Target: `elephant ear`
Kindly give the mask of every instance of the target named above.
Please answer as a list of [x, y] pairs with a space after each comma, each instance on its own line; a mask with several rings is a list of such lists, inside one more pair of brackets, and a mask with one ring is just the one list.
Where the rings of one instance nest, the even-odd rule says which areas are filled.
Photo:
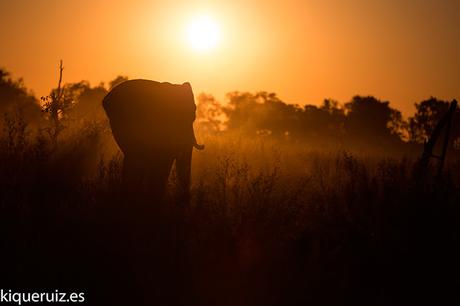
[[193, 121], [195, 120], [195, 116], [196, 106], [195, 104], [193, 91], [190, 83], [188, 82], [186, 82], [182, 84], [182, 86], [184, 90], [184, 102], [186, 102], [188, 107], [187, 106], [188, 112], [193, 114]]
[[194, 102], [194, 97], [192, 88], [190, 83], [188, 82], [186, 82], [182, 84], [184, 90], [187, 98], [193, 100]]

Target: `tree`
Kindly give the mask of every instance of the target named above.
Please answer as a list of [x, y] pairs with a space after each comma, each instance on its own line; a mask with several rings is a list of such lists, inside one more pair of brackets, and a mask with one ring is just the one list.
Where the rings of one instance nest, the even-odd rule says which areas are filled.
[[20, 115], [26, 124], [39, 124], [41, 119], [41, 111], [40, 106], [37, 100], [25, 87], [22, 79], [15, 80], [11, 78], [10, 73], [3, 69], [0, 69], [0, 107], [1, 119], [5, 113], [9, 115], [15, 114]]
[[54, 146], [56, 145], [59, 136], [64, 128], [62, 121], [67, 112], [72, 106], [73, 100], [72, 96], [68, 95], [62, 86], [63, 65], [61, 59], [59, 70], [59, 78], [58, 85], [56, 89], [52, 89], [49, 96], [41, 97], [43, 104], [43, 110], [46, 115], [47, 113], [47, 118], [50, 124], [47, 129], [46, 129], [49, 135]]
[[73, 120], [79, 122], [99, 122], [105, 120], [106, 116], [102, 106], [102, 101], [107, 93], [107, 89], [104, 88], [102, 84], [94, 87], [90, 86], [89, 82], [85, 81], [81, 81], [81, 82], [69, 84], [65, 86], [64, 90], [67, 96], [71, 97], [74, 106], [69, 111], [69, 117]]
[[315, 144], [337, 143], [343, 139], [345, 115], [343, 108], [340, 107], [337, 101], [326, 99], [321, 106], [308, 105], [304, 106], [301, 116], [301, 131], [298, 135]]
[[199, 129], [208, 133], [218, 132], [224, 129], [224, 124], [226, 117], [223, 109], [220, 103], [211, 95], [206, 94], [202, 93], [197, 98], [197, 108], [196, 112], [197, 118], [196, 122]]
[[119, 84], [120, 84], [130, 79], [126, 76], [119, 75], [113, 80], [109, 82], [109, 90], [110, 90]]
[[267, 133], [274, 136], [282, 136], [289, 134], [296, 133], [300, 128], [299, 115], [302, 109], [296, 105], [287, 104], [280, 100], [274, 93], [260, 92], [255, 94], [247, 93], [234, 92], [227, 95], [229, 102], [223, 109], [228, 118], [227, 127], [230, 130], [239, 130], [250, 134], [254, 134], [259, 132]]
[[345, 126], [347, 135], [347, 139], [355, 143], [364, 144], [381, 147], [389, 145], [394, 145], [401, 142], [400, 136], [404, 125], [401, 114], [399, 111], [390, 107], [387, 101], [381, 101], [371, 96], [364, 97], [360, 96], [354, 96], [352, 101], [345, 104], [346, 119]]
[[419, 103], [415, 103], [416, 111], [413, 117], [410, 117], [408, 126], [409, 132], [409, 141], [417, 143], [424, 143], [431, 134], [435, 127], [437, 123], [447, 111], [449, 107], [449, 102], [440, 100], [434, 97], [430, 98]]

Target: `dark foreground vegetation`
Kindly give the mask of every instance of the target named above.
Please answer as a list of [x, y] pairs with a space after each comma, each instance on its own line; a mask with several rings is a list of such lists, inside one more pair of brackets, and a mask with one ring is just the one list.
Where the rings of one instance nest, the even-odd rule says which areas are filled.
[[460, 162], [455, 147], [456, 129], [455, 124], [444, 173], [437, 177], [434, 163], [423, 176], [415, 165], [422, 149], [419, 144], [430, 132], [448, 104], [433, 98], [418, 104], [417, 114], [404, 121], [399, 112], [373, 97], [357, 97], [343, 106], [330, 101], [319, 107], [290, 105], [269, 94], [232, 93], [228, 105], [222, 106], [209, 96], [200, 96], [197, 128], [202, 133], [197, 137], [208, 146], [205, 151], [194, 153], [191, 205], [183, 207], [175, 199], [175, 176], [172, 172], [166, 200], [156, 204], [145, 194], [127, 194], [120, 183], [121, 156], [113, 142], [100, 103], [107, 90], [103, 85], [92, 87], [86, 82], [67, 85], [43, 98], [41, 107], [21, 84], [2, 73], [0, 85], [0, 109], [5, 114], [0, 144], [0, 245], [1, 251], [0, 288], [24, 291], [86, 292], [86, 304], [100, 305], [458, 305], [460, 283], [459, 244]]

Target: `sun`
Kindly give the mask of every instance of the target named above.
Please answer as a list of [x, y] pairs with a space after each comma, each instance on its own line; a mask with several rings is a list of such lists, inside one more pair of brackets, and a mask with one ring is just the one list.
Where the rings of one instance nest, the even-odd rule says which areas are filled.
[[199, 51], [208, 51], [215, 48], [218, 44], [220, 40], [220, 30], [218, 25], [213, 19], [208, 16], [199, 16], [191, 20], [186, 29], [186, 34], [187, 40], [190, 45], [194, 50]]

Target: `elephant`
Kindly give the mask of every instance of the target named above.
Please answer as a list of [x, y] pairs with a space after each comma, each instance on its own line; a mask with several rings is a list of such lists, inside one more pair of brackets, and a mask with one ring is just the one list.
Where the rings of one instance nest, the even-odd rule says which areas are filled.
[[114, 87], [104, 98], [102, 104], [108, 118], [114, 139], [124, 155], [122, 175], [123, 186], [134, 192], [146, 192], [159, 200], [164, 196], [167, 182], [173, 164], [175, 160], [179, 191], [183, 201], [188, 201], [189, 196], [191, 173], [191, 161], [193, 148], [202, 150], [205, 146], [197, 144], [193, 126], [196, 108], [193, 92], [190, 83], [176, 84], [140, 79], [126, 81]]

